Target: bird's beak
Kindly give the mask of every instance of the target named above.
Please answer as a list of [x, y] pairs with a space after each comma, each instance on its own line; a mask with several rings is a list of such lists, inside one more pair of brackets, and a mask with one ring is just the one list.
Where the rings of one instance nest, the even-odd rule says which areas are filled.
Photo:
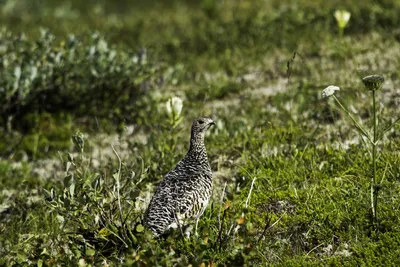
[[207, 129], [208, 129], [212, 126], [217, 124], [213, 121], [211, 121], [208, 125]]

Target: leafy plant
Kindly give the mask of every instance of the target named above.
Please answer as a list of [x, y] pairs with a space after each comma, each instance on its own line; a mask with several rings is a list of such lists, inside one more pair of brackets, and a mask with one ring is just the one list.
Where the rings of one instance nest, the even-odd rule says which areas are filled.
[[134, 210], [136, 198], [139, 194], [138, 184], [142, 179], [135, 179], [135, 174], [124, 172], [122, 162], [113, 146], [113, 150], [119, 162], [119, 169], [114, 174], [100, 173], [92, 170], [89, 158], [85, 157], [84, 150], [85, 144], [84, 135], [78, 131], [72, 138], [79, 152], [77, 158], [68, 153], [64, 162], [65, 174], [63, 181], [64, 189], [58, 193], [56, 189], [47, 193], [47, 204], [51, 212], [57, 221], [64, 239], [74, 242], [70, 248], [79, 259], [81, 254], [95, 263], [105, 257], [119, 258], [122, 251], [136, 247], [138, 243], [136, 235], [144, 230], [141, 224], [141, 214]]
[[387, 128], [378, 133], [377, 107], [376, 102], [376, 92], [380, 90], [382, 87], [384, 79], [381, 75], [371, 75], [363, 78], [362, 80], [367, 90], [369, 90], [372, 94], [372, 102], [373, 124], [373, 132], [372, 137], [365, 128], [361, 125], [357, 121], [347, 109], [343, 105], [335, 95], [334, 96], [335, 91], [340, 91], [340, 88], [336, 86], [329, 86], [323, 90], [322, 95], [324, 97], [332, 97], [343, 111], [350, 117], [352, 121], [354, 126], [360, 134], [360, 135], [365, 137], [371, 145], [372, 149], [371, 153], [372, 157], [372, 173], [370, 185], [371, 203], [370, 202], [371, 207], [372, 217], [374, 221], [377, 219], [378, 194], [380, 187], [380, 182], [377, 182], [377, 172], [376, 168], [378, 156], [377, 155], [377, 145], [382, 139], [385, 133], [391, 129], [396, 123], [400, 121], [400, 117], [394, 122], [390, 124]]
[[67, 40], [56, 41], [55, 36], [46, 30], [42, 30], [40, 38], [35, 41], [29, 41], [23, 34], [19, 36], [13, 36], [3, 29], [0, 33], [1, 44], [0, 48], [0, 74], [2, 78], [0, 82], [0, 100], [2, 124], [6, 123], [11, 119], [18, 123], [15, 117], [20, 118], [33, 111], [57, 113], [63, 111], [68, 111], [80, 115], [94, 115], [100, 117], [123, 119], [135, 109], [135, 102], [155, 76], [156, 68], [147, 63], [145, 51], [134, 53], [117, 50], [111, 47], [101, 35], [96, 32], [81, 39], [71, 34]]

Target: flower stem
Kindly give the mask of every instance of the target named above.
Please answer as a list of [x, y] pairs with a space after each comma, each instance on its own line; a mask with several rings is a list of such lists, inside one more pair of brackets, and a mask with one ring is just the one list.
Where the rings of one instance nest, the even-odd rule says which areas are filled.
[[377, 197], [376, 178], [376, 156], [377, 128], [376, 104], [376, 94], [375, 90], [372, 91], [373, 101], [373, 135], [372, 152], [372, 156], [373, 172], [371, 180], [371, 204], [373, 219], [376, 220], [377, 216]]
[[339, 38], [342, 38], [344, 34], [344, 28], [343, 27], [339, 27]]
[[332, 95], [332, 96], [340, 107], [341, 107], [343, 111], [345, 111], [347, 115], [351, 118], [354, 124], [359, 131], [373, 144], [374, 144], [374, 140], [373, 142], [368, 134], [359, 124], [354, 118], [351, 114], [341, 103], [338, 98], [334, 95]]

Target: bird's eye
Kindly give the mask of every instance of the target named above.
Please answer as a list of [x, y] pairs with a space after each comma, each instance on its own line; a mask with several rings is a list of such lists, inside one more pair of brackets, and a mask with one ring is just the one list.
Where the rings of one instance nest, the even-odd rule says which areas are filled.
[[197, 121], [200, 123], [198, 124], [203, 124], [205, 122], [202, 120]]

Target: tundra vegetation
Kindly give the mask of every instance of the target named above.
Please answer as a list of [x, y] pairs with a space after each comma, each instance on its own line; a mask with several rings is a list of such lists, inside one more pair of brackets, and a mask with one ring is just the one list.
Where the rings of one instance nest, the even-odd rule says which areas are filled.
[[[76, 0], [62, 1], [2, 0], [0, 6], [0, 266], [114, 266], [118, 265], [155, 266], [400, 266], [400, 126], [398, 122], [400, 114], [400, 2], [395, 0], [375, 1], [257, 1], [177, 1]], [[211, 116], [217, 124], [206, 136], [208, 154], [213, 172], [214, 186], [212, 199], [198, 225], [198, 235], [184, 238], [178, 230], [163, 238], [156, 238], [140, 224], [144, 211], [159, 180], [187, 153], [191, 120], [202, 115]], [[385, 79], [379, 87], [373, 90], [365, 76], [378, 75]]]

